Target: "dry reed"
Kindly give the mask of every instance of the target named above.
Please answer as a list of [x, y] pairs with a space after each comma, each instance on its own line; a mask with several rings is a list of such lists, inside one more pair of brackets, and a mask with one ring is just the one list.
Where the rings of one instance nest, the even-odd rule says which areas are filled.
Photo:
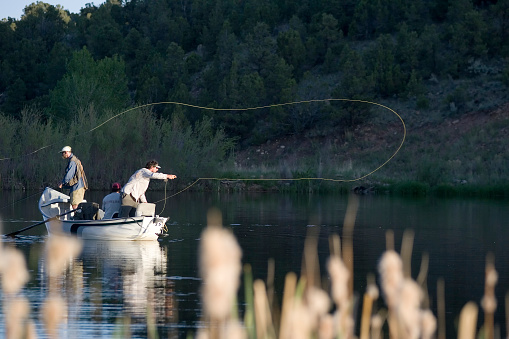
[[67, 306], [65, 301], [60, 295], [53, 294], [46, 298], [42, 306], [41, 313], [41, 317], [43, 321], [47, 333], [50, 338], [59, 338], [58, 333], [58, 326], [66, 317], [67, 310]]
[[495, 286], [498, 280], [498, 274], [495, 269], [493, 256], [488, 255], [486, 260], [485, 279], [485, 290], [484, 295], [481, 301], [481, 305], [484, 311], [484, 337], [487, 339], [494, 339], [494, 317], [495, 311], [497, 307], [497, 303], [495, 295]]
[[72, 260], [81, 253], [82, 247], [82, 243], [78, 238], [60, 235], [51, 235], [46, 242], [45, 252], [47, 273], [49, 277], [56, 277], [60, 276]]
[[24, 338], [27, 336], [28, 328], [28, 317], [30, 312], [30, 308], [28, 300], [24, 297], [15, 297], [12, 299], [7, 301], [4, 307], [6, 309], [5, 316], [5, 320], [6, 338], [16, 339], [19, 338]]
[[240, 283], [240, 276], [242, 268], [241, 262], [242, 252], [232, 233], [229, 230], [222, 228], [222, 218], [220, 212], [216, 210], [211, 210], [208, 214], [208, 227], [202, 232], [200, 246], [200, 274], [203, 279], [202, 292], [202, 296], [204, 312], [206, 318], [211, 324], [208, 329], [201, 330], [199, 335], [205, 337], [213, 339], [226, 337], [225, 335], [230, 332], [231, 324], [232, 319], [237, 319], [238, 315], [232, 312], [235, 305], [237, 290]]
[[2, 275], [2, 288], [5, 293], [10, 294], [17, 294], [29, 280], [29, 276], [24, 255], [18, 250], [10, 246], [2, 249], [0, 253], [0, 272]]
[[458, 330], [458, 339], [476, 339], [476, 328], [478, 313], [478, 309], [477, 305], [473, 302], [468, 302], [462, 309], [460, 315]]

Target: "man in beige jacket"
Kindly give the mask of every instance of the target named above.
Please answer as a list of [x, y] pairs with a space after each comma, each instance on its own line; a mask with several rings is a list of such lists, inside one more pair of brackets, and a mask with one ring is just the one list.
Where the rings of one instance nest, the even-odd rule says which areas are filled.
[[160, 167], [157, 161], [153, 160], [147, 163], [144, 168], [137, 170], [130, 178], [126, 185], [121, 189], [122, 199], [122, 213], [121, 217], [128, 217], [125, 214], [129, 213], [129, 209], [124, 208], [124, 206], [128, 206], [132, 207], [129, 216], [133, 213], [133, 209], [135, 210], [139, 203], [146, 203], [147, 201], [145, 193], [148, 188], [151, 179], [158, 179], [162, 180], [169, 179], [175, 179], [177, 175], [158, 173]]

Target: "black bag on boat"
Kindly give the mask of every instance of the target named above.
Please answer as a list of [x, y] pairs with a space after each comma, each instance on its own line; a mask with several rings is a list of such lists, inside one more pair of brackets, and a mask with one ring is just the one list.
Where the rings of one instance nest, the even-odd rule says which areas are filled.
[[78, 209], [81, 209], [81, 212], [76, 212], [74, 216], [74, 220], [98, 220], [98, 218], [99, 204], [94, 202], [83, 202], [78, 205]]

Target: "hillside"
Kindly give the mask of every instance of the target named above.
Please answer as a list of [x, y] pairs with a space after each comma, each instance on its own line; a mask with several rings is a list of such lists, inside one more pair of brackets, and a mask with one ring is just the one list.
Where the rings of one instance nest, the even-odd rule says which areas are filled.
[[[486, 86], [490, 91], [478, 89], [468, 93], [468, 100], [462, 103], [460, 112], [443, 109], [444, 98], [435, 100], [442, 109], [421, 111], [409, 107], [412, 101], [403, 101], [383, 102], [398, 112], [404, 121], [406, 129], [406, 137], [400, 150], [387, 164], [371, 175], [359, 181], [352, 182], [350, 186], [362, 185], [366, 186], [407, 181], [416, 181], [432, 187], [439, 185], [507, 185], [506, 170], [509, 166], [509, 100], [506, 90], [503, 86], [494, 91], [492, 86]], [[313, 132], [300, 135], [293, 135], [269, 141], [257, 147], [251, 147], [238, 153], [235, 158], [238, 169], [255, 172], [264, 172], [279, 171], [282, 177], [290, 178], [305, 174], [309, 176], [336, 179], [354, 179], [369, 173], [385, 162], [397, 149], [403, 140], [403, 127], [401, 122], [373, 117], [373, 119], [344, 134], [338, 134], [331, 130], [327, 135], [313, 136]], [[336, 164], [337, 171], [326, 171], [326, 164]], [[490, 108], [466, 111], [473, 106]], [[373, 158], [379, 159], [373, 162]]]

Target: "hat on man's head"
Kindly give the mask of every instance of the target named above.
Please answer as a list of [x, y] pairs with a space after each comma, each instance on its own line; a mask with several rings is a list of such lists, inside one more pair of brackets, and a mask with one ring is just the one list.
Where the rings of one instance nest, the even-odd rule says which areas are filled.
[[62, 148], [62, 150], [58, 153], [67, 152], [71, 152], [72, 150], [70, 146], [66, 146]]
[[121, 187], [120, 183], [116, 182], [112, 184], [112, 190], [120, 190], [121, 188]]
[[160, 169], [161, 167], [159, 165], [155, 165], [156, 168]]

